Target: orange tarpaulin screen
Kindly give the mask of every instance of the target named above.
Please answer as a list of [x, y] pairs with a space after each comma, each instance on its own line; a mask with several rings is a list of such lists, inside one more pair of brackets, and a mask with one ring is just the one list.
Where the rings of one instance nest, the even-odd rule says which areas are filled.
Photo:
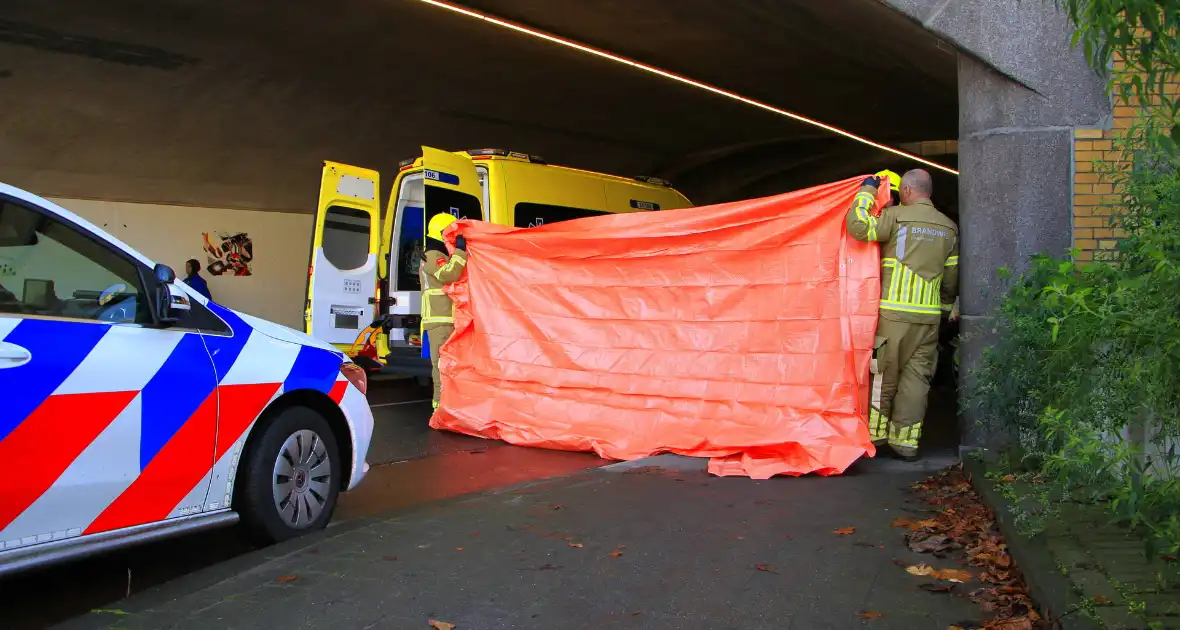
[[713, 458], [708, 469], [716, 475], [839, 474], [863, 454], [874, 454], [867, 427], [869, 369], [880, 291], [879, 247], [854, 240], [846, 232], [845, 215], [863, 177], [773, 197], [683, 210], [603, 216], [520, 229], [464, 220], [445, 235], [452, 245], [455, 233], [465, 234], [470, 258], [464, 278], [447, 289], [455, 300], [455, 333], [441, 349], [442, 398], [430, 426], [534, 447], [595, 452], [605, 458], [629, 460], [664, 452]]

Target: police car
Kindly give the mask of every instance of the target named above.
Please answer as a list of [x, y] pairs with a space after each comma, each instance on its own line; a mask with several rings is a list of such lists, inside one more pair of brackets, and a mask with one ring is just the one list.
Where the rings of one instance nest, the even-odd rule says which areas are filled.
[[0, 183], [0, 458], [6, 469], [0, 484], [0, 574], [151, 540], [239, 522], [260, 541], [279, 541], [327, 526], [340, 492], [354, 487], [364, 475], [374, 420], [366, 400], [366, 374], [335, 348], [293, 330], [219, 306], [177, 280], [172, 269], [158, 265], [59, 205]]

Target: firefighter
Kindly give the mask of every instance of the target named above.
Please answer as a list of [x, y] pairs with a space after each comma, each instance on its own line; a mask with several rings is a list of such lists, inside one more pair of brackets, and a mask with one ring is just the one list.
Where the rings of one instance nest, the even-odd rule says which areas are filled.
[[440, 402], [441, 382], [439, 370], [439, 351], [454, 331], [454, 324], [452, 299], [443, 292], [443, 287], [459, 279], [466, 265], [466, 241], [462, 234], [456, 236], [456, 251], [448, 257], [443, 239], [443, 231], [457, 220], [453, 215], [443, 213], [436, 215], [429, 221], [419, 273], [422, 287], [422, 321], [423, 329], [428, 338], [433, 380], [433, 405], [436, 410]]
[[[902, 460], [916, 461], [931, 379], [936, 367], [940, 320], [951, 313], [957, 295], [959, 242], [957, 225], [935, 208], [930, 199], [933, 186], [928, 172], [917, 168], [899, 178], [895, 173], [884, 171], [864, 181], [846, 218], [848, 232], [859, 241], [882, 243], [882, 287], [878, 325], [877, 362], [880, 384], [879, 408], [870, 408], [870, 434], [875, 444], [889, 446]], [[883, 209], [879, 218], [872, 215], [882, 180], [886, 180], [897, 193], [901, 204]]]

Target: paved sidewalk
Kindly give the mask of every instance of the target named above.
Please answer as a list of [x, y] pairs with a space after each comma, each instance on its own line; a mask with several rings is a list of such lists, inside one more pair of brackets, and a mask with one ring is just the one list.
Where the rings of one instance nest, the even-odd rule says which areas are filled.
[[[71, 628], [139, 628], [429, 629], [430, 618], [454, 624], [457, 630], [541, 629], [826, 629], [871, 628], [941, 630], [979, 618], [978, 608], [965, 598], [923, 591], [916, 586], [930, 579], [910, 576], [901, 565], [926, 561], [938, 567], [958, 565], [908, 551], [892, 519], [918, 511], [905, 488], [952, 458], [915, 465], [885, 460], [859, 462], [842, 478], [778, 478], [766, 481], [708, 477], [700, 460], [663, 457], [576, 473], [568, 477], [466, 497], [333, 529], [326, 535], [273, 548], [117, 604], [118, 612], [91, 614], [66, 625]], [[852, 535], [836, 535], [833, 530], [856, 527]], [[857, 615], [865, 610], [882, 615], [866, 620]]]

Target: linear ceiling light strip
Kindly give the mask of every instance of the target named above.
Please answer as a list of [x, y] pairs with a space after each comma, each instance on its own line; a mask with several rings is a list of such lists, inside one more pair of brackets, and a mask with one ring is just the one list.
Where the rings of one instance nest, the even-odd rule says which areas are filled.
[[732, 92], [601, 50], [449, 3], [438, 0], [418, 0], [431, 5], [570, 48], [701, 89], [816, 127], [883, 151], [909, 159], [957, 176], [959, 171], [921, 157], [862, 137], [840, 128], [748, 98]]

